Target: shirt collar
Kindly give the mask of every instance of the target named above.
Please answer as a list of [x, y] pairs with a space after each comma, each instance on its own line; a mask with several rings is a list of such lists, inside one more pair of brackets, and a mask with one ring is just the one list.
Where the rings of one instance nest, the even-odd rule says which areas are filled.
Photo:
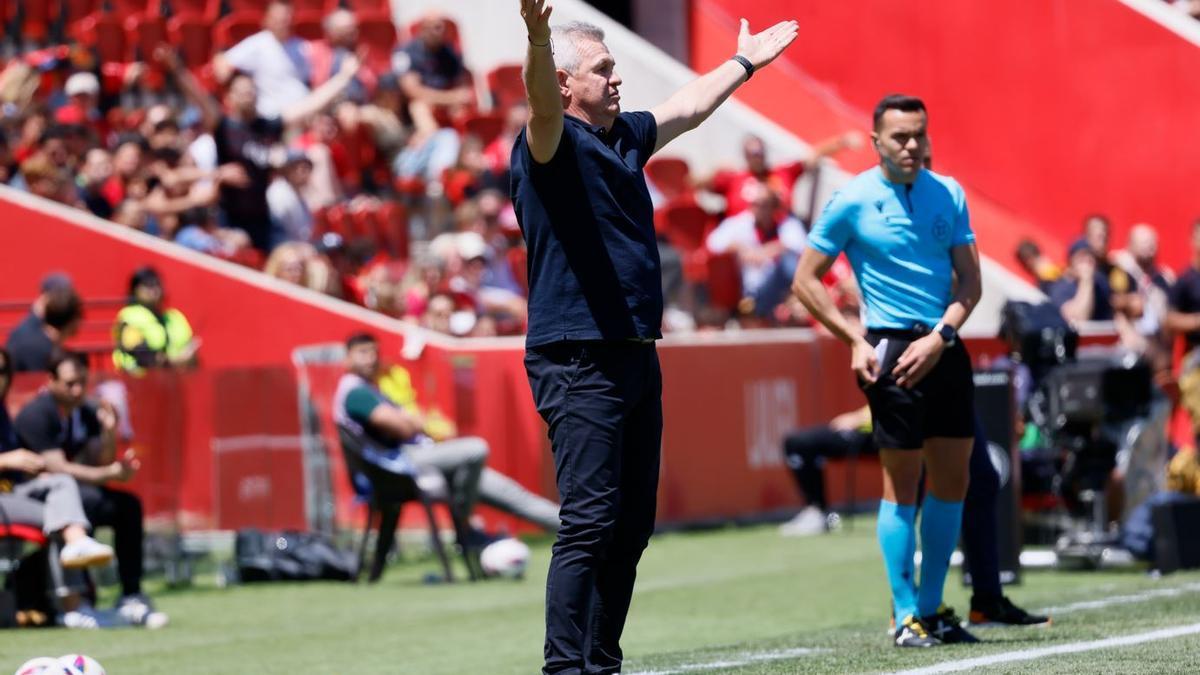
[[564, 113], [564, 118], [574, 121], [588, 131], [602, 140], [607, 140], [611, 131], [605, 129], [603, 126], [590, 124], [581, 119], [569, 114]]

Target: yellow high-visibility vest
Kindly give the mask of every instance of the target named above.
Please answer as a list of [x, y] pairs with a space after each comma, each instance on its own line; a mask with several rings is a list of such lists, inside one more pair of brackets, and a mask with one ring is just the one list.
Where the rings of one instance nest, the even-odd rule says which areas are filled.
[[161, 321], [149, 308], [139, 304], [125, 306], [118, 314], [113, 330], [114, 344], [113, 361], [118, 368], [130, 372], [139, 373], [144, 370], [138, 363], [133, 352], [140, 348], [164, 354], [169, 360], [180, 355], [193, 337], [192, 329], [182, 313], [174, 309], [164, 311]]

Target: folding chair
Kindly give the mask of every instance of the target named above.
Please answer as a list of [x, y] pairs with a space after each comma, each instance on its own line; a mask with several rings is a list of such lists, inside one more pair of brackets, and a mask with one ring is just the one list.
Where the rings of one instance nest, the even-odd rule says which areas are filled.
[[[419, 486], [414, 475], [389, 471], [365, 459], [363, 452], [365, 446], [361, 438], [351, 430], [338, 425], [338, 435], [346, 467], [355, 493], [368, 507], [367, 519], [359, 549], [359, 572], [365, 567], [367, 543], [372, 529], [376, 530], [376, 546], [367, 579], [369, 583], [376, 582], [381, 577], [386, 558], [395, 544], [395, 532], [403, 504], [415, 501], [420, 503], [428, 519], [432, 546], [442, 566], [445, 582], [454, 581], [449, 559], [439, 535], [432, 507], [433, 498]], [[450, 509], [456, 536], [472, 581], [482, 578], [482, 571], [467, 542], [469, 527], [465, 514], [459, 514]]]
[[[46, 594], [47, 604], [54, 616], [62, 612], [59, 600], [67, 591], [59, 556], [59, 546], [55, 540], [46, 536], [39, 527], [11, 522], [0, 506], [0, 573], [7, 577], [17, 572], [25, 560], [36, 558], [26, 558], [24, 554], [26, 548], [30, 546], [43, 550], [47, 563], [47, 583]], [[13, 602], [11, 609], [15, 612], [17, 594], [9, 595], [8, 582], [0, 586], [0, 597], [3, 603]], [[4, 626], [8, 608], [2, 608], [6, 611], [0, 612], [0, 627]]]

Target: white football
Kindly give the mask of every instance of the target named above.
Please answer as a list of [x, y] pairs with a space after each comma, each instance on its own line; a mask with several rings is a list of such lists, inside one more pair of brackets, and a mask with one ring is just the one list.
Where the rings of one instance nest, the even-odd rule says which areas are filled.
[[15, 675], [82, 675], [81, 671], [68, 663], [49, 657], [39, 657], [30, 660], [18, 668]]
[[83, 675], [106, 675], [106, 671], [100, 663], [91, 657], [83, 654], [69, 654], [59, 657], [59, 663], [73, 667]]
[[530, 550], [528, 546], [516, 538], [505, 538], [487, 545], [480, 554], [480, 563], [485, 573], [490, 576], [498, 576], [508, 578], [519, 578], [523, 577], [530, 555]]
[[17, 668], [14, 675], [39, 675], [44, 672], [54, 672], [52, 671], [46, 671], [47, 667], [57, 665], [58, 661], [51, 657], [36, 657], [27, 661]]

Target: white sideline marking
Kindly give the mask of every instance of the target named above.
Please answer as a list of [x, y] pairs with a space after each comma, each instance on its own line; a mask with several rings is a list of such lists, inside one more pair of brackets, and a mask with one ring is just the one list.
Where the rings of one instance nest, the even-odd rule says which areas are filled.
[[1120, 647], [1173, 638], [1200, 633], [1200, 623], [1187, 625], [1130, 635], [1083, 642], [1070, 643], [1051, 647], [1004, 652], [987, 656], [946, 662], [922, 668], [895, 672], [890, 675], [929, 675], [967, 670], [999, 664], [1031, 660], [1049, 656], [1063, 655], [1116, 647]]
[[698, 672], [720, 668], [730, 668], [748, 665], [753, 663], [780, 660], [817, 653], [825, 650], [809, 648], [794, 648], [758, 653], [745, 653], [729, 659], [700, 663], [678, 665], [665, 670], [637, 671], [629, 675], [676, 675], [681, 673]]
[[1200, 591], [1200, 582], [1194, 582], [1177, 587], [1154, 589], [1132, 594], [1113, 596], [1096, 600], [1071, 603], [1059, 606], [1052, 606], [1039, 609], [1036, 613], [1054, 616], [1080, 611], [1103, 608], [1109, 606], [1144, 602], [1156, 598], [1173, 597], [1187, 593]]

